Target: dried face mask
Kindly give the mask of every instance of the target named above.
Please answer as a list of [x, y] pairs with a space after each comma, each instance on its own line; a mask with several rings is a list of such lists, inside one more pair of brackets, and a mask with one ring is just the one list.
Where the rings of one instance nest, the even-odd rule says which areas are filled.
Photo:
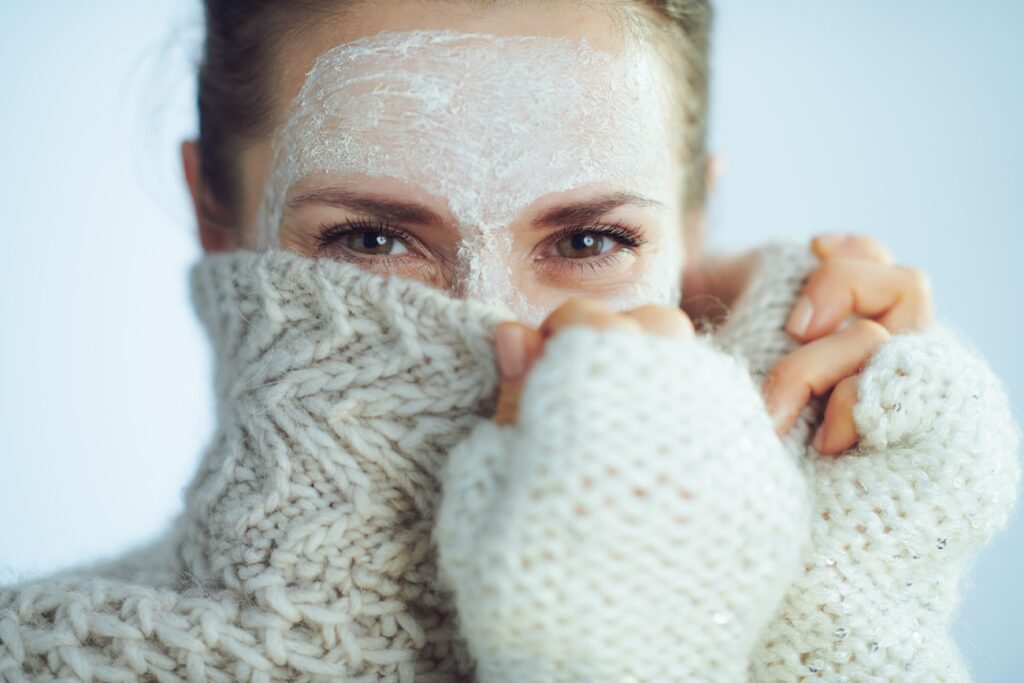
[[[546, 312], [514, 289], [510, 269], [511, 225], [523, 210], [546, 195], [584, 188], [634, 193], [663, 203], [667, 214], [678, 209], [679, 183], [672, 164], [667, 124], [663, 64], [650, 48], [630, 44], [617, 54], [592, 49], [585, 40], [534, 36], [501, 36], [433, 30], [383, 33], [341, 45], [322, 54], [310, 71], [275, 142], [273, 160], [260, 215], [262, 248], [277, 248], [284, 205], [296, 183], [315, 177], [342, 184], [346, 176], [395, 179], [445, 201], [462, 237], [455, 271], [460, 291], [470, 297], [504, 304], [525, 320], [535, 322]], [[673, 304], [678, 302], [683, 240], [670, 219], [650, 267], [639, 281], [629, 283], [609, 304], [619, 308], [648, 303]]]

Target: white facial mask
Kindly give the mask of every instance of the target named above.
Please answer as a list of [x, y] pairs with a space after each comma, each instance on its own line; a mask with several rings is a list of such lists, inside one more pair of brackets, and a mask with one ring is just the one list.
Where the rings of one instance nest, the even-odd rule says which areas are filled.
[[[513, 287], [508, 267], [512, 223], [527, 206], [548, 194], [599, 184], [613, 191], [628, 191], [671, 204], [681, 188], [673, 175], [666, 123], [664, 66], [651, 49], [632, 44], [616, 55], [590, 48], [585, 40], [534, 36], [507, 36], [425, 30], [378, 34], [338, 46], [322, 54], [308, 75], [275, 142], [273, 161], [261, 211], [261, 238], [264, 249], [279, 246], [279, 227], [289, 189], [312, 173], [332, 178], [346, 174], [397, 179], [446, 201], [462, 235], [457, 274], [468, 297], [504, 303], [526, 321], [537, 322], [547, 312], [530, 305]], [[681, 270], [681, 235], [666, 235], [658, 241], [658, 260], [645, 278], [609, 304], [619, 308], [646, 303], [676, 304]], [[665, 232], [678, 231], [668, 219]]]

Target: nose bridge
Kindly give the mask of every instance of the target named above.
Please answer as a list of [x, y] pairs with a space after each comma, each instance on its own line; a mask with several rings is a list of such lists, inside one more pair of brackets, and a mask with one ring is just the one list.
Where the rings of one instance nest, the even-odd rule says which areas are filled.
[[475, 225], [463, 227], [451, 289], [452, 296], [488, 302], [508, 301], [512, 288], [509, 272], [509, 260], [511, 248], [511, 241], [508, 237], [509, 226]]
[[511, 286], [507, 273], [507, 266], [497, 254], [483, 252], [470, 255], [464, 267], [460, 267], [455, 281], [457, 290], [461, 297], [484, 302], [503, 302], [509, 297]]
[[458, 247], [449, 286], [449, 293], [453, 298], [464, 299], [470, 298], [475, 294], [474, 287], [470, 285], [476, 278], [474, 274], [475, 268], [474, 263], [477, 259], [476, 253], [478, 249], [477, 240], [473, 239], [471, 235], [463, 231]]
[[450, 282], [448, 293], [451, 297], [458, 299], [465, 299], [470, 298], [468, 283], [465, 274], [457, 270]]

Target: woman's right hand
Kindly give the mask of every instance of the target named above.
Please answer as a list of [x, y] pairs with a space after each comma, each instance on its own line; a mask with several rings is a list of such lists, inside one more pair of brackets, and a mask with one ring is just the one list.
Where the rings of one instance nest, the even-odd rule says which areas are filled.
[[671, 337], [690, 337], [694, 335], [694, 327], [689, 317], [680, 308], [659, 306], [646, 306], [623, 312], [614, 312], [597, 300], [580, 298], [568, 301], [552, 311], [537, 330], [520, 322], [510, 321], [499, 323], [495, 332], [495, 341], [501, 384], [497, 408], [494, 419], [500, 425], [514, 424], [517, 420], [519, 401], [527, 375], [543, 353], [544, 344], [567, 328], [581, 326], [599, 330], [615, 329]]

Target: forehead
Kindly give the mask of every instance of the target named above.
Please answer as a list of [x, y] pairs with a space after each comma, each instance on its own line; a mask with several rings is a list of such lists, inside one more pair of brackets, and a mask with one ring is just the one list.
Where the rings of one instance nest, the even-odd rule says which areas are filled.
[[274, 156], [266, 203], [268, 224], [273, 227], [290, 186], [312, 173], [357, 174], [398, 179], [445, 199], [458, 221], [483, 226], [502, 223], [541, 195], [599, 182], [620, 184], [622, 190], [649, 193], [668, 173], [667, 101], [661, 61], [650, 48], [629, 44], [614, 52], [593, 48], [585, 37], [507, 36], [439, 30], [376, 33], [332, 48], [320, 55], [305, 80], [274, 143]]

